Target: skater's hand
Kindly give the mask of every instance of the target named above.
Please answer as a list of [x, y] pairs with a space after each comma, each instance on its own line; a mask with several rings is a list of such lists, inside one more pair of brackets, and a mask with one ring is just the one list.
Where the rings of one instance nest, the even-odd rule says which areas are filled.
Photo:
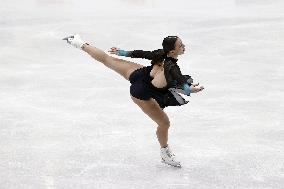
[[196, 93], [201, 91], [205, 88], [203, 86], [199, 86], [199, 83], [195, 84], [192, 84], [190, 87], [191, 93]]
[[118, 52], [120, 49], [116, 47], [112, 47], [108, 52], [111, 54], [119, 55], [118, 54]]

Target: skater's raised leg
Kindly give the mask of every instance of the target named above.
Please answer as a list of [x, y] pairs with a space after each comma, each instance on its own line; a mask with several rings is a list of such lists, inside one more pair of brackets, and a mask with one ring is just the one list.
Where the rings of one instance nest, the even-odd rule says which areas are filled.
[[144, 67], [143, 65], [120, 59], [110, 56], [101, 50], [84, 42], [78, 34], [76, 34], [76, 35], [64, 38], [63, 40], [67, 40], [67, 42], [77, 48], [81, 49], [86, 52], [92, 57], [96, 60], [102, 63], [107, 67], [113, 70], [121, 75], [126, 79], [129, 80], [129, 75], [130, 77], [131, 73], [137, 69]]
[[101, 50], [97, 48], [90, 45], [84, 44], [83, 46], [83, 50], [89, 54], [92, 57], [98, 61], [102, 63], [107, 67], [113, 70], [121, 75], [126, 79], [129, 80], [129, 75], [130, 77], [131, 73], [137, 69], [145, 67], [139, 64], [124, 60], [110, 56]]

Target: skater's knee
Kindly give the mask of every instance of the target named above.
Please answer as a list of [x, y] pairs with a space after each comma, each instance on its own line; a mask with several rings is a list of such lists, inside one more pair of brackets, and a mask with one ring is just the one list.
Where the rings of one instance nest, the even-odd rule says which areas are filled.
[[159, 123], [158, 122], [159, 127], [166, 129], [169, 129], [170, 125], [170, 121], [168, 117], [166, 116], [164, 116], [163, 119], [161, 119]]
[[161, 130], [168, 130], [170, 127], [170, 121], [169, 120], [165, 120], [163, 121], [158, 124], [158, 128], [156, 129]]

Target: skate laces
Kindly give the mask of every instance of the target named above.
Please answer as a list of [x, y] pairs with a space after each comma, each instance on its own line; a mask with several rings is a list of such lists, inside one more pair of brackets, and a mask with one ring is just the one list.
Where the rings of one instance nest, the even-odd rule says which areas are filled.
[[74, 36], [72, 36], [68, 38], [67, 43], [71, 44], [74, 39]]
[[170, 147], [165, 147], [167, 148], [163, 148], [161, 152], [161, 154], [162, 162], [172, 166], [179, 167], [180, 167], [180, 162], [177, 160], [176, 159], [175, 154], [168, 148]]
[[73, 36], [69, 36], [62, 39], [62, 40], [66, 40], [68, 44], [69, 43], [73, 40], [74, 40], [74, 34]]
[[170, 150], [172, 149], [168, 148], [169, 152], [173, 155], [171, 156], [175, 156], [175, 154]]
[[166, 151], [167, 156], [172, 159], [174, 159], [175, 155], [172, 151], [168, 148]]

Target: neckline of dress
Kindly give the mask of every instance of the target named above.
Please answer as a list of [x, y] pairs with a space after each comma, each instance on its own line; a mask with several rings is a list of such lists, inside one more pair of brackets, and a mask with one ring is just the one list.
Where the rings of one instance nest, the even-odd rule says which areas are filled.
[[172, 57], [167, 57], [164, 59], [168, 60], [166, 59], [170, 60], [175, 63], [179, 60]]

